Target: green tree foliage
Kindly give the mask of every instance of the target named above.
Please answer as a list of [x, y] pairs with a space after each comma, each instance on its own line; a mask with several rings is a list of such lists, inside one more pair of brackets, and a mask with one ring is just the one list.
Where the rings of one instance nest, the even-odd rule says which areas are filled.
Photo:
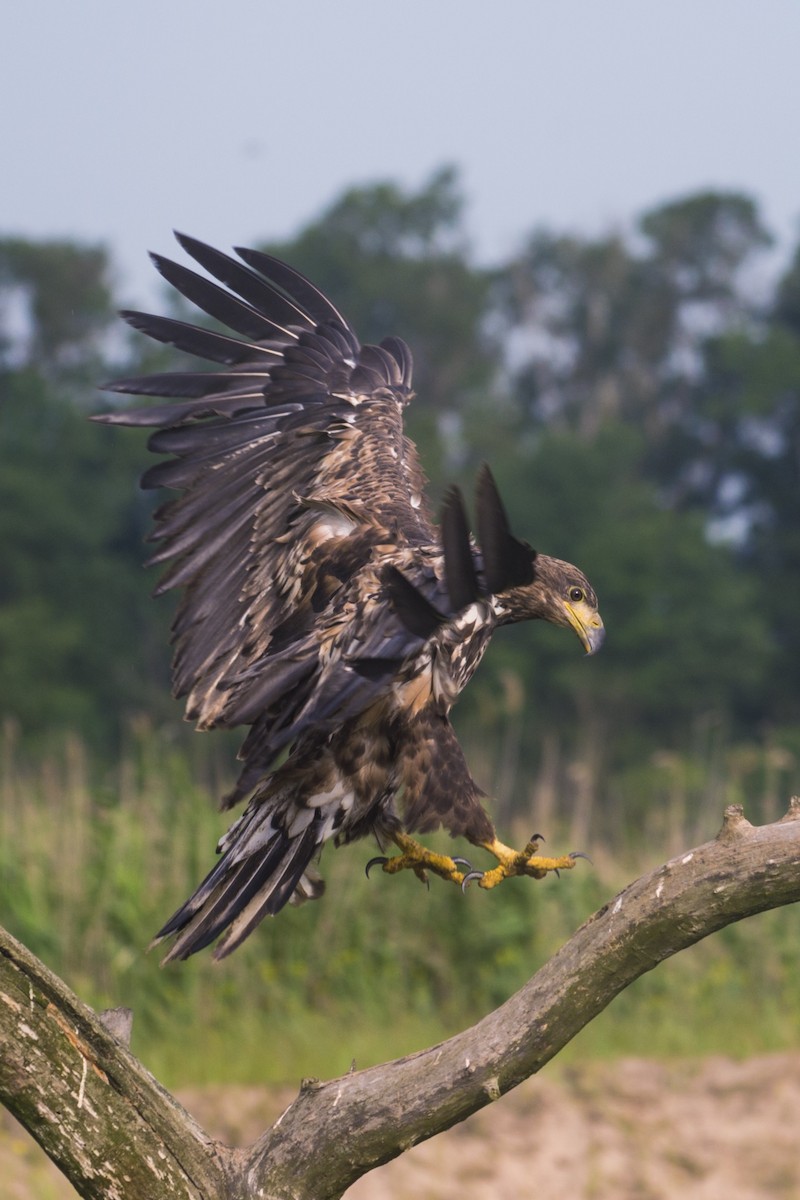
[[[444, 168], [413, 192], [385, 183], [348, 190], [291, 242], [272, 247], [327, 289], [367, 341], [398, 333], [413, 345], [419, 399], [409, 410], [411, 429], [437, 489], [454, 476], [469, 490], [478, 460], [492, 461], [518, 531], [543, 550], [580, 561], [597, 585], [610, 632], [606, 650], [589, 666], [563, 632], [529, 627], [499, 639], [463, 704], [463, 724], [497, 739], [524, 697], [531, 721], [578, 743], [588, 729], [613, 753], [680, 742], [694, 718], [710, 711], [751, 724], [794, 719], [798, 693], [791, 669], [776, 688], [776, 662], [797, 662], [800, 640], [785, 608], [800, 565], [797, 458], [800, 429], [800, 254], [793, 260], [768, 305], [752, 304], [747, 276], [769, 239], [753, 201], [736, 193], [702, 193], [646, 212], [634, 232], [586, 239], [538, 230], [518, 257], [490, 273], [470, 261], [459, 180]], [[141, 543], [149, 521], [149, 502], [133, 482], [145, 462], [142, 438], [86, 424], [85, 410], [103, 403], [93, 387], [104, 376], [175, 364], [173, 352], [138, 339], [128, 343], [129, 362], [109, 364], [113, 304], [108, 259], [97, 247], [0, 240], [0, 673], [0, 709], [30, 732], [73, 726], [108, 737], [133, 712], [179, 715], [166, 699], [168, 601], [150, 605]]]
[[0, 243], [0, 309], [6, 316], [0, 379], [0, 650], [0, 718], [14, 718], [29, 737], [41, 738], [60, 729], [81, 729], [95, 745], [111, 746], [124, 720], [144, 706], [164, 710], [157, 697], [168, 681], [163, 658], [164, 622], [151, 609], [141, 566], [142, 542], [149, 524], [149, 504], [134, 484], [143, 456], [142, 438], [121, 439], [87, 422], [85, 413], [98, 404], [96, 384], [109, 371], [104, 359], [105, 336], [114, 318], [104, 251], [63, 243], [32, 244], [16, 241]]
[[622, 237], [614, 236], [591, 242], [541, 231], [533, 235], [523, 255], [498, 277], [498, 300], [513, 331], [515, 392], [527, 420], [538, 426], [568, 428], [590, 438], [609, 420], [640, 420], [649, 428], [657, 419], [661, 372], [670, 355], [675, 319], [675, 298], [662, 277], [636, 256]]
[[691, 449], [697, 465], [686, 500], [714, 518], [713, 529], [730, 542], [737, 559], [759, 582], [759, 608], [771, 627], [780, 666], [771, 677], [771, 708], [779, 722], [795, 721], [800, 714], [800, 630], [791, 614], [789, 600], [796, 589], [800, 568], [800, 338], [785, 325], [771, 324], [755, 330], [734, 332], [715, 338], [705, 346], [703, 375], [696, 391], [697, 410], [701, 417]]
[[800, 247], [798, 247], [791, 265], [779, 283], [772, 315], [777, 324], [800, 336]]
[[0, 714], [16, 718], [28, 734], [41, 736], [57, 728], [81, 728], [95, 744], [110, 745], [125, 718], [154, 703], [158, 694], [151, 681], [166, 689], [164, 624], [152, 610], [141, 566], [143, 536], [149, 524], [149, 507], [134, 485], [143, 452], [142, 439], [123, 440], [89, 425], [83, 412], [50, 393], [41, 376], [27, 370], [0, 380], [0, 542], [4, 562], [0, 574]]
[[750, 311], [741, 286], [742, 270], [769, 241], [752, 200], [737, 193], [705, 193], [661, 206], [643, 215], [639, 223], [642, 241], [617, 234], [592, 240], [537, 231], [520, 257], [498, 276], [497, 303], [512, 329], [517, 352], [512, 365], [517, 395], [527, 418], [536, 424], [566, 426], [590, 438], [609, 420], [621, 419], [638, 423], [648, 433], [649, 455], [641, 461], [650, 466], [676, 425], [692, 407], [692, 385], [705, 338], [744, 319]]
[[662, 505], [656, 484], [641, 477], [643, 434], [632, 426], [607, 423], [591, 443], [568, 431], [544, 433], [528, 450], [502, 462], [497, 475], [515, 528], [526, 531], [537, 548], [581, 563], [596, 586], [609, 629], [604, 652], [588, 663], [574, 639], [559, 630], [533, 624], [499, 632], [483, 667], [483, 684], [467, 693], [456, 717], [467, 737], [502, 745], [508, 721], [522, 722], [523, 734], [512, 805], [520, 803], [538, 762], [543, 739], [560, 748], [563, 766], [572, 758], [592, 765], [594, 798], [602, 797], [614, 768], [625, 762], [647, 760], [654, 748], [684, 745], [698, 717], [740, 721], [742, 729], [762, 717], [770, 702], [769, 671], [772, 659], [768, 622], [760, 607], [757, 580], [739, 566], [728, 548], [708, 543], [701, 517], [695, 512], [674, 512]]
[[[507, 360], [514, 403], [504, 422], [515, 436], [497, 450], [498, 471], [517, 526], [544, 550], [582, 563], [597, 587], [610, 628], [604, 653], [587, 669], [564, 639], [536, 628], [518, 630], [508, 651], [497, 650], [489, 663], [503, 679], [514, 672], [524, 686], [540, 726], [551, 724], [576, 745], [593, 740], [596, 749], [583, 754], [600, 770], [597, 758], [681, 741], [700, 713], [751, 723], [773, 712], [772, 672], [776, 661], [775, 625], [764, 602], [762, 579], [736, 543], [712, 544], [713, 488], [700, 503], [686, 503], [697, 479], [728, 468], [707, 438], [709, 425], [699, 394], [704, 387], [724, 420], [738, 424], [746, 413], [737, 397], [723, 395], [711, 377], [711, 350], [724, 332], [749, 328], [758, 317], [748, 300], [742, 276], [769, 240], [752, 200], [735, 193], [704, 193], [658, 207], [640, 218], [638, 238], [617, 234], [589, 240], [537, 231], [518, 259], [496, 276], [493, 299], [509, 331]], [[784, 381], [792, 377], [785, 355], [775, 372]], [[775, 403], [758, 387], [763, 403], [772, 414]]]
[[0, 239], [0, 313], [4, 318], [0, 336], [0, 363], [34, 365], [45, 376], [59, 380], [62, 387], [68, 379], [87, 380], [92, 369], [102, 361], [102, 338], [113, 318], [108, 252], [101, 246], [85, 246], [63, 241], [35, 243], [21, 239]]
[[756, 251], [771, 246], [772, 239], [761, 221], [755, 201], [740, 193], [721, 193], [708, 191], [674, 201], [647, 212], [640, 220], [640, 228], [651, 244], [651, 260], [683, 301], [738, 301], [737, 280], [741, 269]]

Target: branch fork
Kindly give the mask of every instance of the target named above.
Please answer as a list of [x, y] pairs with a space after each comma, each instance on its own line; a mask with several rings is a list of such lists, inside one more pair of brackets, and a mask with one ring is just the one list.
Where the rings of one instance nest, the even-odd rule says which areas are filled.
[[0, 934], [0, 1098], [68, 1177], [80, 1195], [101, 1200], [240, 1200], [254, 1196], [269, 1200], [337, 1200], [357, 1178], [494, 1101], [540, 1069], [634, 979], [687, 946], [746, 916], [800, 900], [800, 798], [794, 796], [784, 817], [769, 826], [753, 827], [737, 804], [727, 808], [717, 837], [642, 876], [590, 917], [564, 946], [508, 1001], [471, 1028], [428, 1050], [329, 1081], [305, 1079], [295, 1100], [251, 1148], [239, 1151], [213, 1141], [130, 1053], [121, 1040], [51, 972], [7, 933]]

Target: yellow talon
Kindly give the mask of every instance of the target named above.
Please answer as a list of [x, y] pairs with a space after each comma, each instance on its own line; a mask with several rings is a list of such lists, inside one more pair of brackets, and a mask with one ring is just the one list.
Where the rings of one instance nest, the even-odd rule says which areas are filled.
[[403, 833], [399, 832], [392, 835], [392, 839], [402, 852], [392, 857], [372, 859], [367, 866], [367, 873], [373, 864], [381, 863], [382, 868], [386, 873], [394, 874], [406, 869], [411, 869], [422, 882], [427, 882], [426, 871], [431, 871], [442, 878], [458, 884], [463, 883], [464, 875], [458, 868], [456, 860], [429, 850], [414, 839]]
[[[480, 844], [498, 859], [498, 866], [485, 872], [474, 871], [466, 859], [454, 858], [431, 851], [406, 834], [399, 832], [390, 835], [401, 852], [393, 857], [379, 856], [372, 859], [366, 865], [367, 877], [372, 868], [379, 864], [385, 873], [394, 874], [406, 869], [412, 870], [421, 881], [427, 883], [427, 872], [431, 871], [442, 878], [460, 885], [464, 891], [474, 880], [482, 889], [491, 889], [507, 878], [523, 875], [539, 879], [550, 873], [573, 869], [577, 858], [587, 856], [577, 852], [557, 857], [542, 856], [537, 853], [540, 839], [534, 836], [521, 851], [515, 851], [495, 839]], [[466, 872], [459, 871], [460, 866], [466, 867]]]
[[483, 846], [499, 860], [498, 866], [484, 873], [477, 881], [480, 888], [491, 889], [508, 877], [524, 875], [539, 879], [554, 871], [574, 869], [577, 855], [572, 854], [555, 857], [542, 856], [537, 853], [539, 842], [535, 837], [520, 851], [515, 851], [495, 839]]

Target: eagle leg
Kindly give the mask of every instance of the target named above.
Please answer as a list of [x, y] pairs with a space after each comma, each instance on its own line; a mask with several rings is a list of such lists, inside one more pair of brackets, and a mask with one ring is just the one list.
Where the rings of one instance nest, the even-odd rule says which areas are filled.
[[457, 869], [459, 865], [470, 868], [471, 864], [465, 859], [453, 858], [430, 851], [420, 843], [403, 832], [398, 831], [391, 834], [392, 839], [402, 853], [391, 857], [379, 856], [370, 860], [366, 867], [367, 875], [372, 866], [380, 864], [386, 873], [393, 874], [405, 869], [411, 869], [422, 882], [427, 882], [427, 872], [430, 871], [442, 878], [460, 885], [464, 882], [465, 874]]
[[498, 866], [486, 872], [471, 871], [464, 879], [464, 885], [476, 879], [480, 888], [491, 889], [507, 878], [520, 875], [525, 875], [538, 879], [544, 878], [548, 873], [572, 869], [578, 858], [588, 858], [581, 852], [571, 852], [566, 855], [555, 857], [542, 856], [537, 853], [541, 836], [536, 834], [521, 851], [514, 851], [496, 839], [481, 844], [498, 859]]

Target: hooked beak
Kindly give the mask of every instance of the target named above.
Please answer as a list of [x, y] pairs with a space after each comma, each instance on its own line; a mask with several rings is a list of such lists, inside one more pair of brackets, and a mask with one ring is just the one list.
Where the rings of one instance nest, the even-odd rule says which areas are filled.
[[584, 601], [574, 603], [563, 601], [563, 605], [568, 622], [576, 632], [588, 656], [594, 654], [600, 649], [605, 637], [605, 630], [602, 619], [597, 611]]

